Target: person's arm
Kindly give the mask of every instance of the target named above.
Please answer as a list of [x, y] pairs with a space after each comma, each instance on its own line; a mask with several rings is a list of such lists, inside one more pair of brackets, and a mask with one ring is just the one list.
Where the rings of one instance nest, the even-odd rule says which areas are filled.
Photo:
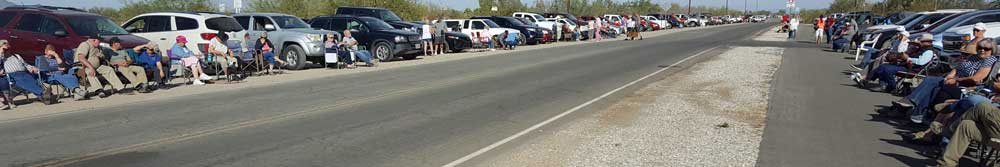
[[88, 61], [86, 54], [88, 53], [80, 52], [78, 51], [76, 54], [76, 60], [80, 60], [81, 61], [77, 61], [87, 69], [91, 69], [92, 70], [96, 67]]
[[986, 67], [984, 68], [979, 68], [972, 76], [960, 78], [955, 79], [957, 82], [963, 85], [978, 85], [988, 76], [991, 69], [990, 67]]
[[156, 61], [155, 63], [158, 71], [160, 75], [160, 77], [163, 77], [165, 74], [162, 63], [160, 61]]
[[957, 79], [956, 81], [955, 77], [957, 73], [956, 69], [952, 69], [946, 76], [945, 74], [944, 84], [949, 85], [956, 85], [957, 83]]

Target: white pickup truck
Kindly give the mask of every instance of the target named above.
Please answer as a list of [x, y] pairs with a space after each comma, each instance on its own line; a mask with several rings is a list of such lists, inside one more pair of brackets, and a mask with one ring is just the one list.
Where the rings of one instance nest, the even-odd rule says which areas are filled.
[[447, 20], [443, 20], [449, 28], [456, 28], [460, 29], [461, 33], [468, 35], [475, 41], [481, 42], [486, 41], [493, 36], [500, 35], [506, 31], [509, 33], [513, 33], [516, 34], [521, 32], [515, 29], [505, 28], [501, 27], [495, 23], [489, 20], [481, 19], [449, 19]]
[[542, 15], [533, 13], [521, 12], [515, 12], [515, 13], [511, 15], [516, 18], [522, 18], [531, 22], [535, 23], [535, 26], [550, 29], [557, 23], [555, 22], [546, 20]]

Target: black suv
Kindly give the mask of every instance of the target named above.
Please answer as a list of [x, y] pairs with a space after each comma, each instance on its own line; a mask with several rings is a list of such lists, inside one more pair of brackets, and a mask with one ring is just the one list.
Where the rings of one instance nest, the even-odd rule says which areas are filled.
[[[364, 16], [371, 17], [382, 20], [388, 23], [394, 28], [416, 33], [423, 32], [420, 28], [423, 24], [418, 24], [416, 23], [403, 21], [400, 17], [390, 10], [382, 8], [362, 7], [338, 7], [335, 14], [340, 15], [345, 15]], [[446, 40], [448, 44], [448, 48], [454, 52], [460, 52], [471, 45], [471, 39], [469, 36], [459, 32], [445, 32]]]
[[527, 25], [513, 17], [507, 16], [477, 16], [470, 19], [481, 19], [490, 20], [496, 23], [500, 26], [504, 28], [508, 28], [515, 29], [519, 30], [521, 35], [519, 38], [519, 43], [523, 45], [524, 44], [536, 44], [542, 41], [544, 37], [543, 28], [532, 25]]
[[418, 55], [415, 54], [421, 52], [420, 34], [396, 29], [387, 23], [379, 19], [371, 17], [340, 15], [324, 16], [311, 19], [309, 24], [314, 28], [343, 32], [345, 30], [350, 30], [352, 35], [359, 43], [359, 45], [366, 46], [372, 53], [374, 57], [382, 61], [390, 61], [396, 57], [402, 57], [405, 59], [415, 59]]

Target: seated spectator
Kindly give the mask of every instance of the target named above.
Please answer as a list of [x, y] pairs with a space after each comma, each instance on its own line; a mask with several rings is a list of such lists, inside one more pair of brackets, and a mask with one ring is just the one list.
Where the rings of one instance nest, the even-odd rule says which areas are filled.
[[832, 49], [835, 51], [846, 52], [849, 44], [856, 33], [856, 30], [854, 29], [854, 25], [851, 25], [849, 22], [844, 24], [846, 27], [844, 31], [841, 31], [834, 40], [832, 45]]
[[936, 55], [932, 43], [934, 40], [932, 35], [928, 34], [923, 34], [918, 40], [919, 48], [911, 52], [915, 55], [919, 55], [919, 57], [913, 58], [908, 54], [903, 54], [899, 59], [898, 63], [886, 63], [879, 66], [875, 69], [869, 72], [869, 74], [858, 78], [855, 80], [860, 87], [867, 88], [867, 81], [872, 81], [879, 80], [881, 84], [880, 89], [890, 93], [895, 87], [896, 83], [895, 78], [895, 74], [899, 72], [906, 71], [907, 67], [905, 66], [908, 64], [914, 65], [918, 67], [923, 66], [930, 62]]
[[54, 81], [58, 83], [71, 92], [74, 96], [74, 100], [81, 100], [86, 98], [86, 91], [81, 88], [78, 81], [77, 77], [73, 74], [67, 72], [67, 64], [62, 60], [62, 56], [56, 52], [56, 48], [50, 44], [45, 46], [44, 57], [49, 67], [56, 67], [57, 70], [48, 72], [48, 73], [42, 75], [47, 75], [49, 81]]
[[[353, 53], [355, 57], [366, 63], [366, 65], [370, 67], [374, 67], [375, 65], [371, 60], [371, 53], [365, 50], [358, 50], [358, 43], [356, 39], [351, 36], [350, 30], [345, 30], [343, 34], [344, 34], [343, 38], [341, 41], [340, 45], [347, 48], [347, 50]], [[350, 55], [341, 55], [346, 57], [342, 57], [342, 60], [351, 60]], [[348, 63], [348, 68], [353, 68], [353, 61], [344, 61]]]
[[[219, 31], [216, 37], [212, 39], [209, 43], [209, 47], [208, 51], [213, 56], [212, 58], [214, 62], [219, 64], [223, 72], [224, 76], [229, 76], [229, 68], [239, 62], [227, 44], [227, 42], [229, 39], [227, 34], [223, 31]], [[231, 80], [234, 78], [228, 78]]]
[[[83, 77], [82, 81], [86, 81], [89, 85], [88, 91], [100, 92], [102, 97], [106, 97], [118, 91], [122, 91], [125, 87], [112, 67], [101, 63], [105, 56], [105, 54], [100, 45], [100, 37], [94, 36], [90, 36], [87, 40], [81, 43], [75, 50], [75, 63], [80, 69], [78, 72], [77, 76]], [[105, 89], [101, 83], [97, 76], [101, 76], [110, 84], [112, 89]]]
[[[961, 91], [963, 87], [975, 87], [981, 85], [988, 75], [997, 59], [993, 54], [993, 49], [996, 45], [993, 39], [985, 39], [976, 44], [978, 55], [964, 55], [960, 57], [956, 66], [942, 79], [926, 79], [922, 82], [932, 82], [927, 84], [922, 83], [908, 96], [902, 99], [893, 101], [893, 105], [901, 109], [909, 109], [910, 117], [911, 121], [915, 123], [922, 123], [927, 107], [942, 103], [950, 99], [959, 99], [961, 96]], [[940, 83], [933, 83], [936, 81]]]
[[267, 61], [268, 65], [268, 72], [272, 71], [277, 63], [281, 64], [281, 67], [287, 63], [275, 57], [274, 51], [273, 47], [275, 46], [267, 37], [267, 32], [263, 32], [261, 36], [256, 42], [255, 46], [256, 50], [260, 51], [263, 58]]
[[[861, 74], [865, 74], [879, 65], [888, 57], [894, 58], [899, 57], [903, 54], [909, 49], [908, 40], [909, 33], [901, 27], [897, 27], [897, 38], [893, 39], [891, 47], [883, 50], [876, 50], [869, 47], [869, 51], [862, 60], [861, 64], [853, 65], [851, 67], [857, 69], [862, 71], [855, 74], [854, 78], [855, 77], [859, 77], [864, 78]], [[888, 56], [876, 56], [880, 53], [884, 53]]]
[[960, 120], [956, 120], [957, 127], [951, 136], [950, 141], [944, 150], [943, 155], [937, 161], [939, 166], [950, 167], [958, 166], [959, 161], [965, 153], [972, 141], [982, 142], [1000, 133], [1000, 110], [995, 106], [988, 103], [980, 103], [964, 112]]
[[936, 139], [946, 134], [954, 132], [954, 129], [951, 123], [955, 122], [954, 118], [961, 117], [964, 112], [978, 104], [983, 103], [992, 104], [992, 101], [997, 97], [994, 95], [987, 95], [991, 97], [989, 98], [976, 94], [957, 100], [946, 101], [946, 102], [934, 106], [933, 111], [937, 114], [931, 123], [928, 129], [921, 131], [904, 135], [904, 139], [909, 142], [918, 144], [929, 145], [938, 144], [933, 142]]
[[509, 33], [505, 31], [505, 35], [506, 34], [504, 42], [505, 41], [507, 49], [512, 50], [518, 45], [517, 33]]
[[9, 77], [13, 82], [14, 86], [29, 92], [35, 95], [46, 105], [56, 103], [58, 99], [52, 93], [50, 89], [43, 88], [41, 83], [38, 82], [33, 74], [39, 74], [39, 69], [27, 63], [20, 55], [9, 53], [11, 47], [7, 40], [0, 40], [0, 54], [2, 54], [3, 60], [3, 73]]
[[133, 88], [143, 93], [147, 93], [151, 91], [148, 86], [148, 80], [146, 76], [146, 72], [143, 67], [131, 65], [133, 61], [129, 55], [129, 50], [123, 48], [120, 38], [113, 37], [109, 40], [111, 47], [110, 52], [106, 53], [109, 65], [114, 66], [117, 71], [123, 75], [130, 83], [126, 88]]
[[145, 72], [153, 78], [152, 81], [161, 88], [165, 88], [168, 81], [166, 75], [169, 70], [165, 69], [163, 64], [161, 60], [162, 58], [158, 52], [157, 54], [158, 48], [154, 43], [146, 44], [134, 47], [133, 49], [137, 54], [136, 64], [142, 66]]
[[193, 85], [203, 85], [206, 84], [200, 80], [211, 80], [212, 78], [206, 74], [203, 73], [203, 69], [200, 65], [200, 59], [198, 55], [190, 50], [186, 45], [188, 41], [186, 39], [183, 35], [176, 36], [176, 43], [172, 47], [170, 51], [172, 55], [170, 56], [180, 58], [183, 66], [191, 69], [192, 75]]

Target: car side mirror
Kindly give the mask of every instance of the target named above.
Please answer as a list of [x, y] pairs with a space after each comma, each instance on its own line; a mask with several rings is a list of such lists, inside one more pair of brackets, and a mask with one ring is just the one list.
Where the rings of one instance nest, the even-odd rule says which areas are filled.
[[264, 26], [264, 30], [267, 31], [274, 31], [276, 29], [274, 25], [272, 24], [267, 24]]
[[929, 28], [931, 25], [932, 24], [923, 24], [921, 25], [922, 29], [924, 29]]
[[361, 31], [357, 29], [350, 29], [350, 32], [353, 34], [358, 33]]
[[132, 33], [138, 32], [136, 31], [139, 30], [135, 27], [129, 27], [124, 29], [127, 30], [125, 31]]
[[67, 32], [65, 31], [57, 31], [53, 33], [54, 36], [59, 37], [65, 37], [67, 36]]

